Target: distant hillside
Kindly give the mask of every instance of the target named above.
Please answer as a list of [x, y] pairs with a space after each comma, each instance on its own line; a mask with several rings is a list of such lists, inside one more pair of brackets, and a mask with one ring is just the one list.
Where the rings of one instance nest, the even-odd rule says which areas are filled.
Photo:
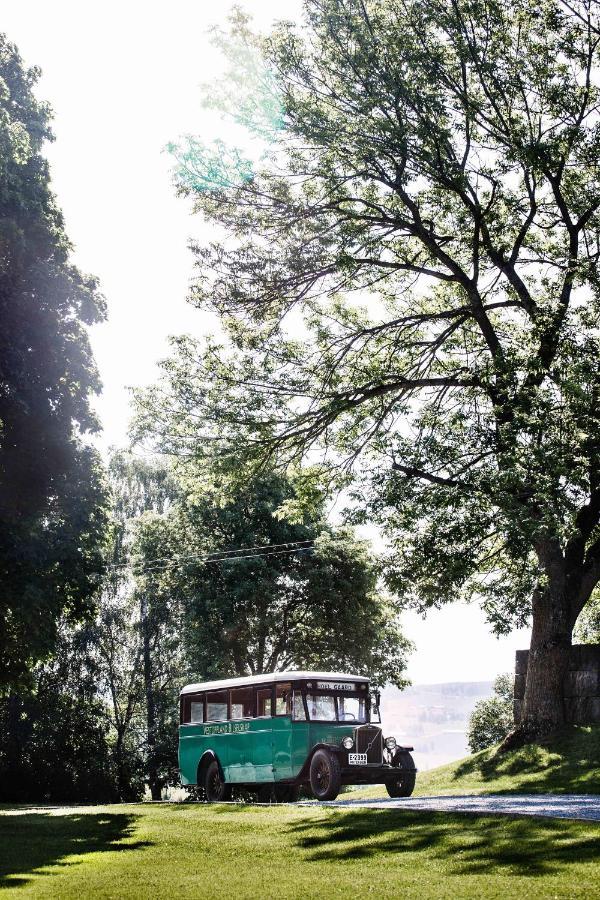
[[415, 746], [414, 756], [418, 768], [423, 771], [460, 759], [469, 753], [466, 737], [469, 717], [476, 702], [490, 696], [493, 690], [493, 681], [480, 682], [454, 682], [438, 684], [412, 686], [401, 692], [397, 688], [389, 687], [382, 692], [382, 717], [385, 731], [394, 734], [401, 742]]

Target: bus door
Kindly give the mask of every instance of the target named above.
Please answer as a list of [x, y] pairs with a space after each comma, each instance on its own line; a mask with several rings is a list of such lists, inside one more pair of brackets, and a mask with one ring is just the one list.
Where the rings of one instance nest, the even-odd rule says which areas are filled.
[[254, 734], [253, 730], [254, 720], [254, 692], [251, 686], [229, 689], [229, 718], [228, 725], [229, 733], [227, 739], [228, 748], [226, 777], [228, 782], [235, 783], [252, 783], [255, 779], [252, 747]]
[[[305, 760], [308, 749], [308, 730], [301, 722], [292, 720], [304, 718], [304, 710], [300, 688], [295, 695], [291, 684], [287, 683], [276, 684], [272, 742], [274, 781], [278, 781], [295, 777]], [[296, 710], [297, 716], [293, 717], [293, 710], [294, 696], [296, 701]]]
[[273, 701], [273, 685], [256, 687], [255, 706], [256, 711], [253, 723], [252, 738], [250, 744], [250, 750], [253, 773], [251, 780], [257, 783], [266, 783], [274, 781], [273, 768], [272, 739], [273, 733], [272, 705]]

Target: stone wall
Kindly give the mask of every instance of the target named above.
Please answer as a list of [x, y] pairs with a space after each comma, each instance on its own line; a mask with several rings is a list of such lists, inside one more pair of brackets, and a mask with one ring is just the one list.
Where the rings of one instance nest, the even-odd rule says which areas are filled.
[[[569, 669], [564, 688], [565, 708], [567, 721], [574, 724], [587, 724], [600, 723], [600, 645], [574, 645], [570, 652]], [[522, 704], [524, 696], [529, 650], [516, 651], [514, 701], [514, 711], [515, 723], [520, 720]]]

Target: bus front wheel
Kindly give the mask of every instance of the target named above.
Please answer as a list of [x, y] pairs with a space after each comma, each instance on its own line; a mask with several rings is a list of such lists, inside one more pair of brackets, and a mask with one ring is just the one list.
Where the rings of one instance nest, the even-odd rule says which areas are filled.
[[217, 802], [229, 800], [231, 797], [231, 786], [226, 784], [223, 780], [219, 764], [217, 760], [213, 759], [206, 768], [204, 781], [205, 793], [207, 802]]
[[317, 800], [322, 801], [334, 800], [338, 795], [341, 785], [341, 772], [338, 758], [332, 753], [324, 749], [318, 749], [313, 756], [310, 765], [310, 784], [313, 795]]
[[407, 771], [400, 772], [398, 776], [392, 781], [386, 782], [386, 789], [390, 798], [395, 798], [408, 797], [412, 795], [415, 786], [416, 778], [416, 774], [413, 757], [407, 752], [402, 752], [399, 756], [400, 765], [404, 767]]

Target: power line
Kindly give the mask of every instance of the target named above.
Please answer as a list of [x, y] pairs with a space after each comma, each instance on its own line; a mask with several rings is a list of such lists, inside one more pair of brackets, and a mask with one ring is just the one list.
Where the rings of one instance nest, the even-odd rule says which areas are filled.
[[[230, 550], [214, 551], [203, 555], [193, 554], [177, 558], [182, 561], [189, 559], [194, 560], [202, 558], [207, 560], [213, 557], [227, 558], [231, 555], [238, 554], [245, 554], [257, 550], [271, 550], [281, 548], [293, 548], [308, 544], [314, 544], [314, 538], [301, 541], [297, 541], [274, 544], [259, 545]], [[109, 564], [105, 567], [110, 570], [114, 570], [122, 568], [129, 568], [136, 563], [128, 562], [115, 564]], [[155, 563], [167, 562], [171, 560], [172, 556], [165, 556], [145, 561], [144, 564], [149, 566]]]
[[[214, 558], [196, 557], [197, 560], [205, 564], [228, 562], [236, 562], [242, 560], [263, 558], [271, 556], [291, 554], [312, 551], [315, 547], [300, 547], [295, 549], [283, 550], [279, 550], [271, 552], [233, 556], [229, 556]], [[149, 568], [144, 567], [140, 568], [136, 568], [135, 562], [132, 566], [135, 574], [142, 574], [146, 572], [158, 572], [165, 571], [170, 568], [180, 566], [188, 560], [179, 560], [175, 559], [161, 566]]]
[[[137, 575], [146, 573], [161, 572], [173, 567], [183, 566], [186, 562], [196, 561], [207, 564], [227, 562], [314, 551], [314, 540], [299, 542], [292, 542], [288, 544], [264, 545], [257, 547], [242, 548], [231, 551], [224, 551], [203, 555], [189, 555], [177, 558], [164, 557], [139, 564], [131, 562], [108, 568], [114, 569], [131, 569], [133, 573]], [[263, 550], [267, 552], [249, 553], [250, 550]], [[280, 547], [288, 547], [288, 549], [272, 549]], [[151, 565], [154, 563], [164, 563], [161, 565]], [[294, 546], [300, 543], [304, 546]]]

